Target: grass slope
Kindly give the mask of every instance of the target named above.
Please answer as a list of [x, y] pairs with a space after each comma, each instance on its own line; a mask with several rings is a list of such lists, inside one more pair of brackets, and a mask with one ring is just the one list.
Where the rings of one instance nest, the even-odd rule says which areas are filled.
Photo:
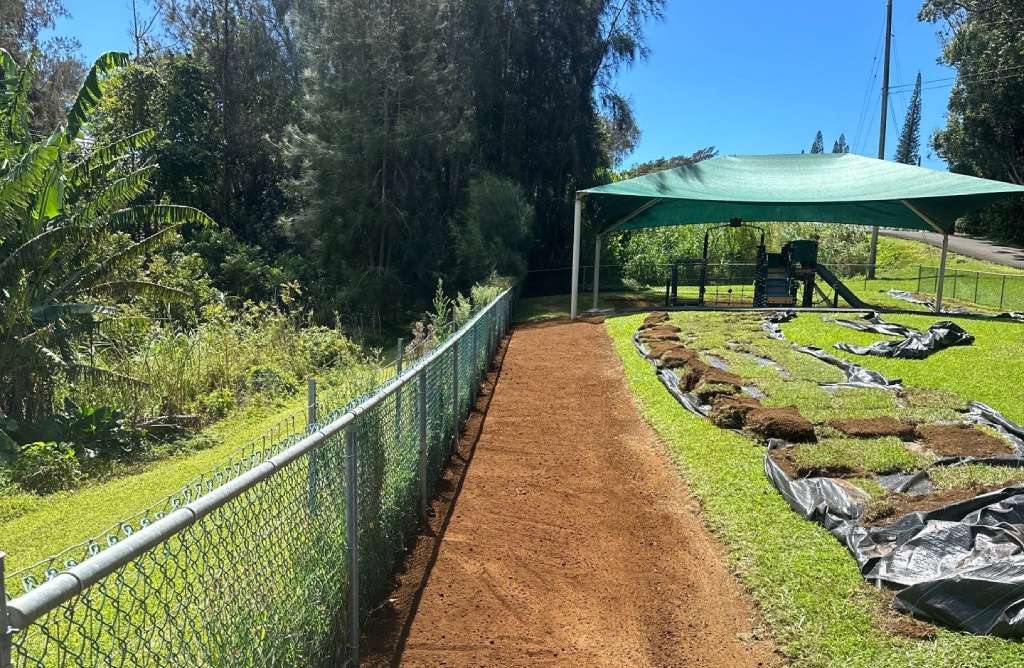
[[973, 345], [947, 349], [924, 360], [903, 360], [854, 355], [835, 349], [833, 345], [841, 341], [858, 345], [865, 345], [887, 338], [881, 335], [856, 331], [832, 323], [833, 315], [803, 314], [782, 327], [788, 339], [798, 344], [818, 346], [837, 356], [878, 371], [891, 378], [902, 378], [906, 385], [944, 391], [955, 395], [965, 402], [976, 399], [1001, 411], [1012, 420], [1024, 423], [1024, 398], [1019, 389], [1024, 382], [1024, 323], [1006, 321], [908, 315], [889, 315], [884, 320], [923, 330], [938, 320], [952, 320], [976, 337]]
[[726, 544], [735, 567], [760, 606], [778, 644], [796, 666], [818, 667], [833, 666], [863, 667], [918, 666], [962, 668], [990, 668], [1024, 664], [1024, 646], [993, 638], [972, 636], [941, 630], [934, 641], [913, 641], [885, 632], [878, 623], [883, 613], [875, 595], [861, 577], [850, 555], [826, 530], [794, 514], [763, 473], [763, 449], [732, 432], [721, 430], [683, 410], [658, 381], [649, 364], [636, 353], [630, 337], [640, 323], [641, 315], [608, 319], [607, 328], [622, 360], [628, 383], [642, 412], [663, 439], [694, 494], [702, 503], [706, 522]]
[[22, 494], [0, 501], [0, 507], [10, 519], [0, 523], [0, 545], [7, 554], [6, 567], [9, 573], [34, 564], [67, 547], [81, 543], [102, 533], [123, 519], [161, 501], [195, 478], [229, 461], [236, 451], [258, 439], [276, 425], [294, 416], [301, 429], [304, 397], [241, 411], [211, 426], [207, 431], [219, 444], [209, 449], [173, 457], [155, 463], [138, 472], [94, 484], [72, 491], [44, 496]]

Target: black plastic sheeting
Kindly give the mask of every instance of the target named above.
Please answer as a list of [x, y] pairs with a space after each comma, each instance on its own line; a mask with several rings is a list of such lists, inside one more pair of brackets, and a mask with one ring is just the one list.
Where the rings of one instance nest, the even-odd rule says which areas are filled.
[[785, 340], [785, 336], [782, 332], [780, 325], [793, 319], [797, 316], [797, 312], [793, 310], [777, 311], [772, 314], [762, 322], [762, 328], [767, 334], [771, 338], [778, 340]]
[[[797, 514], [825, 526], [851, 553], [864, 579], [896, 590], [894, 607], [924, 619], [966, 632], [1024, 639], [1024, 486], [1014, 486], [980, 495], [933, 511], [907, 513], [884, 526], [870, 527], [860, 523], [870, 498], [863, 490], [841, 479], [822, 477], [792, 479], [766, 454], [764, 467], [767, 476]], [[970, 403], [966, 420], [995, 428], [1024, 454], [1024, 428], [979, 401]], [[794, 348], [845, 370], [849, 386], [899, 388], [900, 383], [811, 347]], [[659, 379], [682, 406], [696, 415], [707, 417], [710, 407], [702, 405], [694, 394], [682, 390], [679, 377], [672, 369], [658, 368], [638, 334], [632, 338], [639, 353], [655, 367]], [[890, 491], [918, 495], [932, 491], [927, 469], [911, 473], [877, 476], [877, 481]], [[1024, 457], [980, 458], [965, 457], [941, 460], [931, 466], [955, 466], [970, 463], [1024, 467]], [[765, 323], [765, 331], [774, 338], [784, 338], [777, 325], [795, 316], [782, 312]], [[791, 446], [777, 439], [769, 439], [769, 451]]]
[[899, 324], [884, 322], [875, 312], [869, 312], [862, 318], [858, 320], [835, 319], [833, 322], [842, 326], [860, 331], [882, 334], [883, 335], [907, 337], [920, 333], [916, 330]]
[[793, 346], [798, 351], [813, 356], [826, 363], [843, 370], [846, 376], [846, 383], [826, 384], [822, 386], [837, 387], [855, 387], [894, 390], [902, 389], [901, 379], [889, 379], [880, 373], [860, 366], [834, 356], [816, 347], [810, 346]]
[[[934, 353], [950, 347], [972, 345], [975, 337], [952, 321], [941, 321], [932, 324], [926, 331], [922, 332], [896, 325], [892, 327], [908, 331], [896, 335], [905, 337], [900, 341], [880, 341], [868, 346], [857, 346], [845, 343], [836, 343], [836, 348], [853, 354], [905, 359], [925, 359]], [[854, 321], [835, 321], [845, 326], [857, 328]], [[872, 329], [866, 331], [876, 331], [880, 326], [870, 322], [866, 325]]]
[[[942, 309], [941, 313], [956, 315], [956, 314], [967, 315], [1024, 321], [1024, 312], [1014, 312], [1016, 311], [1003, 312], [995, 315], [973, 312], [963, 309]], [[934, 300], [928, 300], [917, 298], [910, 292], [894, 289], [890, 289], [887, 294], [891, 297], [906, 302], [924, 306], [931, 310], [934, 309], [935, 304]]]
[[1024, 427], [1008, 419], [998, 411], [981, 402], [973, 401], [968, 404], [968, 409], [965, 415], [967, 421], [987, 426], [995, 430], [1014, 446], [1020, 456], [1024, 457]]
[[[961, 631], [1015, 638], [1024, 637], [1024, 487], [1011, 487], [981, 495], [934, 511], [908, 513], [886, 526], [868, 527], [859, 523], [868, 501], [867, 493], [841, 480], [829, 478], [791, 479], [770, 457], [765, 458], [765, 473], [796, 513], [824, 526], [849, 549], [865, 579], [897, 589], [896, 608]], [[789, 447], [775, 440], [768, 447]]]

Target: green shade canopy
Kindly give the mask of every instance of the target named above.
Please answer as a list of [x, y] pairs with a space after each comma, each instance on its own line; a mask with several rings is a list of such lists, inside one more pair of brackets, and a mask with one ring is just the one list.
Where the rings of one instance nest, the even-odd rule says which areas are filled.
[[1024, 186], [960, 175], [849, 154], [810, 154], [806, 155], [723, 156], [582, 191], [589, 200], [596, 200], [595, 215], [598, 230], [605, 232], [702, 223], [726, 222], [735, 217], [752, 222], [812, 222], [836, 224], [874, 225], [897, 228], [953, 232], [955, 219], [1011, 195], [1024, 194]]

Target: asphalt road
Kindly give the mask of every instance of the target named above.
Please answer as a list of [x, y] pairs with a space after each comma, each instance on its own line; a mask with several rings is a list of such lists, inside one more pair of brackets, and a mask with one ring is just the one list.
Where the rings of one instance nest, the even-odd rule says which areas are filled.
[[[1019, 269], [1024, 269], [1024, 248], [996, 244], [985, 239], [959, 236], [949, 236], [949, 250], [955, 253]], [[879, 232], [886, 236], [918, 241], [926, 243], [936, 247], [941, 247], [942, 238], [940, 234], [933, 232], [902, 230], [883, 230]]]

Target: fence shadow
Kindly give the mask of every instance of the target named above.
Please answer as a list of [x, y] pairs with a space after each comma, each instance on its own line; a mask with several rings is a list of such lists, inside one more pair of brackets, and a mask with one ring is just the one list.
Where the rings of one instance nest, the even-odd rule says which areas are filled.
[[360, 642], [362, 666], [382, 667], [399, 665], [421, 598], [439, 554], [443, 538], [452, 516], [483, 428], [496, 385], [500, 378], [507, 349], [515, 329], [500, 342], [487, 374], [481, 382], [475, 402], [442, 478], [437, 485], [437, 493], [430, 503], [430, 517], [417, 526], [414, 539], [396, 576], [392, 593], [382, 605], [372, 611], [364, 626]]

